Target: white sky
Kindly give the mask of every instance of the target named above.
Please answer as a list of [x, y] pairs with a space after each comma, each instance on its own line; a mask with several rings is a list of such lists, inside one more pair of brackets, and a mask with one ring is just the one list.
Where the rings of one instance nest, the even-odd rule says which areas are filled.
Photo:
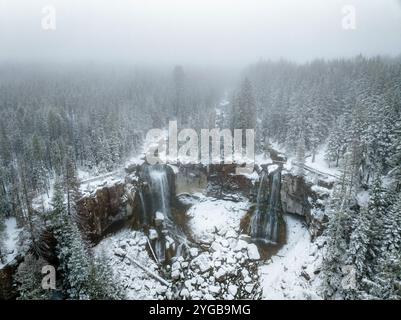
[[[395, 0], [43, 0], [0, 0], [0, 60], [70, 61], [83, 60], [122, 62], [131, 62], [137, 64], [212, 64], [228, 65], [253, 63], [261, 58], [270, 59], [286, 58], [291, 60], [304, 61], [319, 57], [326, 58], [352, 56], [359, 54], [372, 55], [380, 54], [397, 55], [401, 53], [401, 0]], [[45, 5], [53, 5], [57, 11], [56, 31], [45, 31], [41, 29], [42, 9]], [[356, 30], [344, 30], [341, 23], [343, 18], [342, 9], [344, 5], [354, 5], [356, 12]]]

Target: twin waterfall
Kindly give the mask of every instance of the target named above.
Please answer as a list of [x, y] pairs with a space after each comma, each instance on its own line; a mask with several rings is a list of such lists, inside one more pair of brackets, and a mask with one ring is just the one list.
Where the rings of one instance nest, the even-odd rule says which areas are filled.
[[[176, 212], [174, 172], [167, 166], [159, 165], [149, 166], [142, 167], [141, 182], [141, 186], [138, 192], [141, 210], [138, 216], [139, 223], [148, 234], [150, 250], [157, 261], [161, 263], [176, 255], [181, 255], [184, 248], [188, 248], [186, 236], [181, 225], [176, 220], [180, 219]], [[256, 205], [250, 224], [250, 234], [253, 240], [276, 244], [278, 242], [281, 208], [281, 166], [269, 172], [268, 168], [264, 168], [261, 173], [257, 192]]]

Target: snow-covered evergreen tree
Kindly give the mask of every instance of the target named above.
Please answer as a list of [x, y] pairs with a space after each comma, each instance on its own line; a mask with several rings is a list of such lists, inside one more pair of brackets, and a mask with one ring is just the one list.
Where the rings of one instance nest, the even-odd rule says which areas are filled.
[[42, 284], [41, 284], [43, 277], [42, 271], [42, 267], [47, 264], [42, 258], [36, 258], [33, 254], [28, 254], [24, 257], [24, 261], [19, 265], [16, 273], [14, 277], [14, 283], [17, 289], [18, 295], [17, 299], [24, 300], [39, 300], [48, 299], [50, 296], [50, 292], [42, 289]]

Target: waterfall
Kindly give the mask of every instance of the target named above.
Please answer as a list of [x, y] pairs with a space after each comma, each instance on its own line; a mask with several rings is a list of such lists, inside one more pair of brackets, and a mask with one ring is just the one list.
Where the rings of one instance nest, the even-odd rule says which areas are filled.
[[273, 177], [271, 190], [270, 199], [268, 218], [268, 222], [266, 230], [268, 231], [270, 236], [270, 240], [277, 242], [278, 238], [278, 212], [280, 208], [281, 202], [280, 204], [281, 181], [281, 172], [282, 171], [278, 170], [273, 173]]
[[[146, 221], [148, 225], [156, 230], [157, 234], [157, 238], [151, 241], [152, 248], [159, 263], [165, 262], [167, 258], [166, 249], [166, 237], [167, 235], [174, 240], [174, 244], [176, 249], [176, 255], [181, 255], [183, 250], [188, 247], [185, 234], [181, 228], [176, 222], [172, 212], [171, 206], [172, 196], [174, 194], [172, 181], [168, 180], [175, 178], [169, 174], [167, 166], [157, 165], [152, 166], [147, 166], [144, 172], [143, 178], [146, 183], [147, 188], [143, 189], [139, 194], [143, 213], [145, 217], [144, 221]], [[153, 225], [153, 219], [156, 215], [157, 212], [162, 213], [164, 217], [163, 223]]]
[[163, 263], [165, 260], [166, 255], [165, 254], [165, 243], [164, 239], [157, 239], [155, 245], [155, 253], [159, 263]]
[[281, 170], [276, 170], [270, 175], [263, 172], [261, 176], [258, 191], [256, 209], [251, 221], [251, 235], [253, 239], [262, 240], [275, 243], [278, 239], [278, 215], [280, 206]]
[[147, 224], [149, 223], [147, 213], [146, 207], [144, 199], [144, 196], [142, 190], [140, 190], [139, 193], [140, 200], [141, 204], [142, 212], [141, 222], [145, 224]]
[[151, 182], [152, 187], [154, 211], [158, 211], [162, 212], [167, 220], [171, 220], [170, 199], [170, 191], [168, 179], [166, 171], [164, 168], [156, 167], [149, 167], [149, 175]]

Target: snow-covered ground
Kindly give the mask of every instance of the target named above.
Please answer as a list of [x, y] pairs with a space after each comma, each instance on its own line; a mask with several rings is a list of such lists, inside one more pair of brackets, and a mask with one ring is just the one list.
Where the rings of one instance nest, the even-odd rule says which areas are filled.
[[231, 229], [238, 233], [241, 218], [245, 215], [249, 207], [249, 203], [245, 201], [243, 202], [236, 202], [225, 200], [218, 200], [214, 198], [197, 195], [200, 197], [199, 201], [188, 210], [187, 214], [190, 218], [189, 223], [194, 239], [198, 241], [209, 243], [213, 240], [213, 234], [217, 232], [221, 233]]
[[15, 218], [13, 217], [12, 217], [5, 220], [5, 227], [6, 225], [4, 244], [5, 254], [3, 257], [2, 261], [0, 261], [0, 269], [5, 265], [9, 263], [16, 257], [17, 253], [17, 245], [21, 229], [17, 228], [17, 223]]
[[317, 247], [311, 240], [307, 227], [303, 224], [302, 220], [286, 214], [285, 218], [287, 225], [287, 242], [276, 255], [271, 258], [268, 263], [260, 267], [261, 280], [263, 289], [263, 298], [271, 300], [280, 299], [318, 299], [317, 290], [319, 280], [315, 272], [320, 269], [321, 259]]
[[98, 189], [106, 186], [110, 186], [120, 182], [124, 181], [124, 175], [122, 170], [115, 171], [105, 174], [97, 176], [90, 176], [90, 174], [84, 171], [80, 170], [78, 173], [78, 177], [81, 183], [80, 190], [82, 194], [87, 196], [93, 193]]
[[315, 157], [314, 162], [312, 162], [312, 156], [307, 157], [305, 163], [305, 165], [316, 170], [321, 172], [324, 173], [335, 176], [339, 176], [340, 175], [339, 168], [337, 167], [330, 167], [329, 164], [325, 158], [325, 152], [326, 148], [327, 147], [323, 146], [322, 147], [318, 149], [316, 154]]
[[100, 255], [103, 251], [108, 260], [115, 276], [122, 286], [126, 291], [126, 299], [156, 299], [158, 291], [160, 294], [165, 288], [142, 269], [129, 260], [133, 259], [138, 263], [150, 271], [157, 274], [158, 267], [154, 261], [150, 258], [146, 249], [147, 242], [147, 238], [142, 232], [129, 230], [124, 230], [103, 240], [94, 248], [95, 254]]

